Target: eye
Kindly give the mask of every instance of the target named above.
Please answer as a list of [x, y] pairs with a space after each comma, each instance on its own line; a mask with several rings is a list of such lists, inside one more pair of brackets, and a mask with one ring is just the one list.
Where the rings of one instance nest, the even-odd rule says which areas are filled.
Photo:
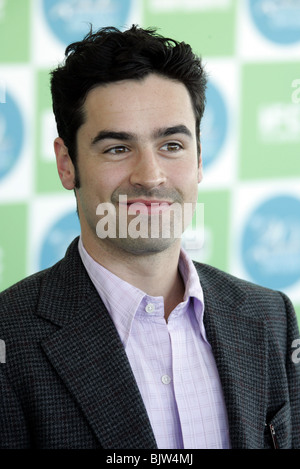
[[122, 155], [127, 152], [129, 151], [128, 148], [122, 145], [117, 145], [119, 146], [115, 146], [111, 148], [110, 148], [103, 153], [106, 153], [118, 156], [118, 155]]
[[183, 148], [182, 145], [177, 142], [169, 142], [165, 144], [161, 147], [161, 150], [169, 152], [176, 152], [182, 149]]

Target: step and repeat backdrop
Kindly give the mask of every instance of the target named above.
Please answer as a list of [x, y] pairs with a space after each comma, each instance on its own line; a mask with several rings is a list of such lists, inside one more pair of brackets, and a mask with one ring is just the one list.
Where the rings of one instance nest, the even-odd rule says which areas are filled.
[[63, 256], [69, 243], [79, 232], [74, 195], [62, 188], [56, 171], [53, 142], [57, 134], [51, 107], [49, 87], [49, 71], [63, 60], [66, 45], [81, 38], [88, 32], [90, 22], [95, 29], [104, 26], [127, 27], [134, 23], [147, 27], [154, 26], [163, 34], [189, 43], [202, 57], [209, 75], [206, 110], [201, 130], [204, 171], [204, 180], [199, 186], [199, 202], [204, 203], [204, 244], [187, 237], [184, 242], [192, 257], [259, 284], [286, 292], [293, 301], [300, 321], [300, 0], [38, 0], [0, 0], [0, 291], [28, 275], [52, 265]]

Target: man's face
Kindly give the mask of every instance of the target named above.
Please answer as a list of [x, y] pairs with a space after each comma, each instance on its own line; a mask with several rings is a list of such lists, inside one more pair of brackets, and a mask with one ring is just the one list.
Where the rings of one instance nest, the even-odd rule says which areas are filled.
[[[166, 237], [162, 235], [162, 224], [171, 223], [173, 229], [177, 218], [167, 215], [173, 206], [184, 208], [184, 204], [193, 204], [197, 201], [198, 183], [201, 179], [201, 158], [198, 158], [194, 112], [188, 91], [183, 84], [157, 75], [152, 74], [141, 80], [126, 80], [95, 88], [88, 93], [84, 106], [85, 122], [79, 129], [77, 135], [77, 164], [80, 186], [76, 191], [78, 209], [83, 239], [92, 239], [108, 249], [121, 250], [134, 254], [143, 254], [162, 251], [175, 241], [172, 235]], [[100, 213], [108, 213], [96, 207], [108, 208], [108, 203], [113, 209], [110, 216], [115, 218], [116, 236], [99, 237]], [[145, 227], [145, 221], [148, 225], [147, 236], [140, 237], [132, 236], [132, 232]], [[154, 227], [159, 220], [159, 229], [150, 230], [151, 219]], [[119, 223], [126, 223], [127, 232], [125, 237], [123, 225], [119, 230]], [[109, 223], [112, 218], [101, 218]]]

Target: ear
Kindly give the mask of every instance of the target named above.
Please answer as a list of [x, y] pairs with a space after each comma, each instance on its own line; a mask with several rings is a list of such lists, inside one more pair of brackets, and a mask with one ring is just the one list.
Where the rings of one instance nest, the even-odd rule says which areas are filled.
[[198, 183], [200, 183], [202, 181], [203, 175], [202, 156], [202, 149], [200, 141], [199, 143], [199, 148], [198, 165]]
[[68, 152], [68, 148], [66, 147], [62, 138], [59, 137], [54, 140], [54, 148], [56, 157], [56, 161], [58, 173], [62, 184], [65, 189], [70, 190], [74, 189], [75, 185], [75, 169], [70, 156]]

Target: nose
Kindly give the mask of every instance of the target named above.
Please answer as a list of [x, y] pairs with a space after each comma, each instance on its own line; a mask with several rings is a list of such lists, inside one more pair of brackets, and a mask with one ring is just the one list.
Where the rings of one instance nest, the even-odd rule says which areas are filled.
[[152, 189], [161, 185], [166, 181], [166, 177], [163, 170], [161, 165], [160, 158], [152, 149], [143, 149], [139, 154], [136, 161], [135, 165], [131, 173], [130, 178], [130, 182], [133, 186], [146, 188], [147, 190]]

